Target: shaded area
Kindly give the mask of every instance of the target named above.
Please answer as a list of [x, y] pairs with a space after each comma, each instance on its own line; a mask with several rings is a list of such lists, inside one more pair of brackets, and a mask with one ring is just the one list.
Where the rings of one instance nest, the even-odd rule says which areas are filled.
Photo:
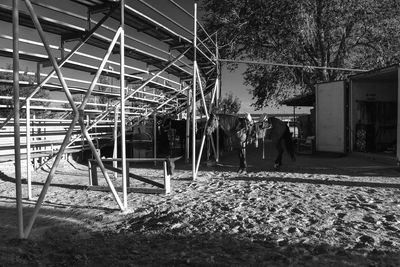
[[[101, 231], [91, 228], [90, 223], [84, 227], [82, 223], [97, 220], [101, 222], [102, 218], [92, 218], [81, 215], [75, 217], [83, 220], [82, 222], [70, 220], [52, 227], [42, 233], [40, 237], [32, 240], [0, 239], [0, 261], [3, 266], [122, 266], [130, 265], [169, 266], [274, 266], [320, 266], [324, 265], [333, 266], [397, 266], [400, 262], [400, 257], [398, 253], [382, 250], [368, 249], [368, 240], [360, 243], [365, 245], [348, 249], [332, 246], [322, 241], [316, 243], [296, 242], [290, 242], [272, 235], [260, 235], [249, 238], [245, 233], [235, 233], [211, 232], [206, 229], [193, 234], [187, 227], [173, 226], [180, 222], [180, 218], [175, 217], [173, 213], [161, 213], [128, 219], [123, 223], [109, 229]], [[69, 212], [57, 212], [44, 209], [43, 214], [39, 219], [39, 225], [49, 225], [71, 216]], [[1, 209], [2, 214], [13, 211], [5, 209]], [[2, 229], [4, 229], [4, 220], [2, 219]]]

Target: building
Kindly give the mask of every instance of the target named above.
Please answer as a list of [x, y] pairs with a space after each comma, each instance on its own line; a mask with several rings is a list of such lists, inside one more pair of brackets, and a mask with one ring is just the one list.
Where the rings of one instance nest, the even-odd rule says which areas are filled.
[[373, 70], [363, 73], [351, 76], [346, 81], [339, 81], [317, 84], [315, 88], [316, 132], [316, 150], [320, 151], [344, 153], [356, 151], [383, 154], [393, 157], [398, 163], [400, 158], [400, 144], [396, 141], [399, 139], [400, 129], [398, 118], [400, 113], [399, 104], [399, 84], [400, 64]]

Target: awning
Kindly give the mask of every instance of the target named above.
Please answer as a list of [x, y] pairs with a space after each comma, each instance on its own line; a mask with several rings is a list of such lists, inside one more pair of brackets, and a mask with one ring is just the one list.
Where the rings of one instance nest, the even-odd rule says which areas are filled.
[[281, 100], [280, 104], [290, 106], [298, 106], [309, 107], [314, 106], [315, 100], [315, 96], [314, 92], [309, 94], [296, 96], [282, 101]]

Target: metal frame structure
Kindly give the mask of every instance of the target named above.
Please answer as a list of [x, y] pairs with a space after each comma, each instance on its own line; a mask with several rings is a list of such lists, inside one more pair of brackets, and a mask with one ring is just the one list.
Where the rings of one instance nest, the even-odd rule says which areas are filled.
[[[121, 210], [128, 210], [125, 124], [128, 119], [135, 123], [139, 123], [145, 118], [154, 117], [158, 114], [187, 112], [187, 120], [191, 116], [192, 129], [191, 134], [192, 142], [191, 151], [193, 179], [196, 179], [206, 137], [204, 130], [200, 148], [196, 155], [196, 111], [198, 98], [208, 120], [210, 108], [206, 104], [205, 95], [212, 94], [211, 104], [219, 97], [219, 83], [220, 77], [217, 42], [208, 34], [197, 20], [197, 3], [194, 3], [194, 27], [192, 32], [144, 1], [138, 0], [144, 7], [175, 26], [174, 30], [130, 5], [133, 0], [69, 0], [70, 4], [86, 8], [87, 12], [86, 16], [65, 10], [58, 6], [48, 6], [37, 0], [12, 0], [13, 5], [0, 4], [0, 19], [13, 24], [13, 36], [0, 35], [0, 38], [13, 40], [13, 49], [0, 49], [0, 56], [13, 58], [14, 112], [0, 125], [2, 129], [13, 117], [14, 131], [16, 192], [19, 238], [28, 238], [47, 192], [64, 152], [83, 136], [103, 174], [115, 200]], [[26, 156], [29, 170], [31, 156], [30, 131], [32, 102], [36, 93], [43, 88], [49, 88], [63, 92], [72, 110], [72, 118], [35, 206], [33, 213], [24, 229], [22, 202], [20, 110], [23, 106], [26, 110]], [[116, 138], [121, 137], [122, 198], [118, 195], [93, 141], [90, 131], [99, 123], [106, 119], [114, 122], [113, 138], [116, 145]], [[52, 67], [42, 80], [39, 66], [35, 88], [24, 101], [20, 102], [19, 60], [32, 61], [43, 67]], [[102, 111], [92, 120], [88, 120], [88, 108], [89, 100], [92, 95], [103, 95], [110, 99], [112, 104]], [[100, 75], [111, 77], [119, 80], [119, 86], [108, 86], [119, 90], [119, 94], [101, 91]], [[36, 41], [20, 38], [20, 26], [35, 28], [41, 40]], [[146, 35], [168, 47], [163, 49], [127, 34], [128, 30]], [[68, 77], [65, 69], [77, 70], [92, 74], [91, 81]], [[48, 17], [47, 13], [60, 14], [62, 18], [68, 17], [85, 24], [85, 27]], [[21, 51], [19, 45], [40, 46], [46, 53], [42, 54]], [[103, 52], [103, 56], [82, 52], [83, 47], [93, 47]], [[61, 46], [56, 46], [49, 41], [48, 34], [59, 36], [61, 40]], [[92, 61], [97, 61], [98, 65], [77, 61], [77, 57]], [[75, 103], [73, 96], [77, 93], [83, 96], [80, 103]], [[118, 62], [111, 59], [114, 53], [120, 54]], [[28, 169], [28, 192], [30, 192], [31, 177]], [[80, 133], [76, 137], [72, 136], [79, 124]], [[190, 15], [174, 1], [169, 1], [180, 9]], [[189, 123], [187, 123], [187, 144], [189, 144]], [[141, 67], [135, 62], [143, 62], [147, 67]], [[76, 42], [72, 48], [67, 48], [68, 43]], [[186, 152], [186, 160], [190, 159], [188, 148]], [[25, 9], [20, 6], [21, 1], [25, 3]], [[117, 157], [115, 145], [113, 158]], [[107, 68], [107, 64], [113, 64], [112, 68]], [[126, 111], [133, 108], [135, 113]], [[100, 15], [98, 21], [93, 18]], [[118, 134], [116, 125], [121, 130]], [[147, 50], [141, 47], [147, 45]], [[178, 29], [186, 34], [179, 33]], [[113, 23], [107, 24], [111, 19]]]

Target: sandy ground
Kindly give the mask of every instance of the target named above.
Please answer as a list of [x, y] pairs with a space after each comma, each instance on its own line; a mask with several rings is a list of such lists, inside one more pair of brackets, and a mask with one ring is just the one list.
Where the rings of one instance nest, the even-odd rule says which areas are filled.
[[[332, 155], [297, 155], [297, 162], [291, 162], [286, 156], [281, 171], [272, 171], [274, 151], [267, 149], [267, 159], [261, 159], [261, 149], [249, 149], [248, 174], [237, 175], [237, 155], [225, 153], [217, 167], [202, 165], [196, 182], [191, 179], [191, 166], [178, 162], [172, 181], [172, 191], [170, 195], [130, 193], [128, 199], [129, 210], [121, 213], [111, 193], [88, 190], [88, 167], [74, 162], [62, 161], [46, 197], [29, 239], [17, 240], [14, 163], [2, 163], [0, 167], [0, 266], [400, 266], [400, 169], [388, 164], [354, 156], [339, 157]], [[138, 164], [131, 172], [162, 183], [161, 165], [155, 167], [151, 164]], [[49, 171], [45, 169], [34, 173], [33, 196], [37, 198]], [[24, 223], [27, 224], [33, 207], [33, 201], [24, 200]], [[134, 187], [144, 187], [138, 182], [132, 181]], [[104, 179], [99, 175], [101, 184], [105, 184]], [[113, 183], [120, 184], [119, 177]], [[26, 197], [26, 183], [23, 188]]]

